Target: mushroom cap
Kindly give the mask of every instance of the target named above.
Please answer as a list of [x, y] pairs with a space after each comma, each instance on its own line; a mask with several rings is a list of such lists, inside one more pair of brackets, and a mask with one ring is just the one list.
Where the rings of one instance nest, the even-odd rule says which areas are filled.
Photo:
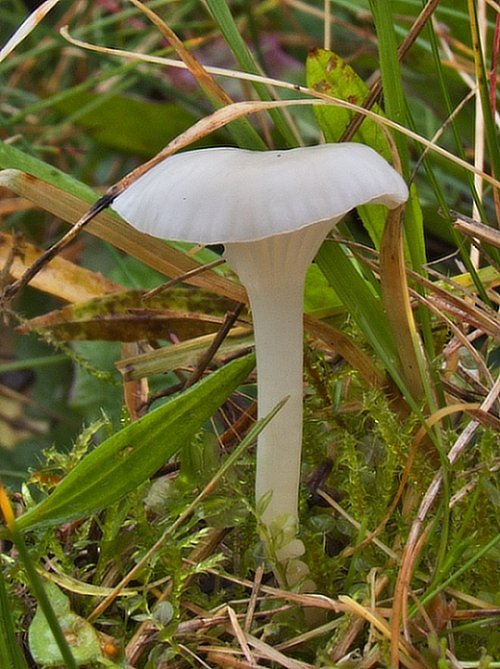
[[112, 208], [133, 226], [143, 232], [164, 239], [209, 244], [252, 241], [300, 229], [320, 221], [332, 220], [332, 226], [350, 210], [359, 205], [370, 203], [380, 203], [393, 208], [405, 202], [408, 196], [407, 186], [399, 174], [379, 155], [369, 147], [358, 143], [340, 143], [273, 151], [254, 151], [224, 147], [202, 149], [176, 154], [159, 163], [134, 182], [113, 201]]

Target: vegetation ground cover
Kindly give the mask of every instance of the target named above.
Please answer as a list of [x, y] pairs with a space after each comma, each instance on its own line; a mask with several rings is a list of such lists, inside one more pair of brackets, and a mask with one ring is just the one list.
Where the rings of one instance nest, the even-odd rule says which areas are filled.
[[[36, 9], [16, 0], [2, 2], [0, 69], [0, 257], [2, 300], [0, 351], [0, 506], [2, 510], [0, 592], [0, 667], [287, 667], [500, 667], [498, 505], [499, 362], [498, 327], [499, 243], [497, 68], [500, 22], [496, 3], [438, 1], [222, 1], [44, 2]], [[228, 145], [260, 150], [355, 140], [373, 147], [401, 172], [412, 192], [403, 214], [388, 215], [382, 207], [362, 207], [347, 216], [325, 241], [307, 275], [305, 298], [304, 442], [300, 518], [313, 592], [284, 587], [275, 580], [276, 565], [259, 542], [259, 516], [253, 502], [256, 397], [251, 314], [239, 279], [221, 262], [221, 249], [160, 241], [140, 234], [105, 207], [46, 264], [43, 257], [111, 186], [161, 151]], [[22, 278], [40, 263], [27, 286]]]

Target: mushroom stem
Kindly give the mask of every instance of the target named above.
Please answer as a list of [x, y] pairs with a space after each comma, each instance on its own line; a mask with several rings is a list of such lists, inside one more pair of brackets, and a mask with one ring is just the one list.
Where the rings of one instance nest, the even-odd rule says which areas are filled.
[[276, 546], [279, 559], [284, 560], [297, 556], [297, 544], [289, 545], [295, 538], [298, 525], [298, 501], [302, 440], [303, 394], [303, 296], [306, 271], [324, 238], [333, 225], [332, 220], [313, 227], [252, 242], [225, 244], [226, 259], [247, 289], [252, 310], [257, 359], [258, 391], [258, 417], [265, 417], [284, 397], [288, 397], [287, 402], [259, 436], [257, 446], [256, 499], [257, 505], [264, 495], [272, 494], [262, 516], [262, 520], [273, 538], [281, 531], [285, 531], [284, 544]]

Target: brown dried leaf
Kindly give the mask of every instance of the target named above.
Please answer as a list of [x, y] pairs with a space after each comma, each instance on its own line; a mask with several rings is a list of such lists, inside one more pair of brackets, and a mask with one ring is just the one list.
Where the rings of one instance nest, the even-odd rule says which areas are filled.
[[50, 333], [53, 338], [60, 341], [99, 340], [129, 342], [144, 340], [165, 339], [172, 335], [181, 340], [187, 339], [215, 331], [221, 326], [221, 320], [201, 314], [181, 314], [173, 312], [166, 312], [162, 314], [155, 313], [148, 310], [144, 310], [137, 313], [132, 313], [128, 315], [97, 317], [93, 319], [68, 322], [42, 328], [32, 321], [27, 328], [25, 323], [22, 329], [23, 333], [42, 329]]
[[128, 342], [143, 340], [165, 339], [172, 335], [181, 340], [202, 335], [216, 331], [223, 321], [220, 317], [176, 309], [166, 309], [165, 305], [172, 302], [171, 297], [159, 295], [144, 306], [141, 301], [142, 291], [127, 291], [98, 298], [82, 303], [71, 305], [25, 322], [18, 330], [23, 333], [42, 330], [48, 332], [57, 340], [102, 340]]

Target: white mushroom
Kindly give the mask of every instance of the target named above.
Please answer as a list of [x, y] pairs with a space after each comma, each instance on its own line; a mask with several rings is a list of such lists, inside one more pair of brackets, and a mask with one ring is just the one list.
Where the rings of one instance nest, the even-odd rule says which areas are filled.
[[306, 271], [329, 231], [351, 209], [361, 204], [380, 203], [393, 208], [407, 201], [408, 191], [403, 179], [388, 163], [369, 147], [354, 142], [275, 151], [257, 152], [232, 148], [203, 149], [174, 155], [152, 168], [117, 197], [112, 206], [126, 220], [141, 231], [164, 239], [209, 244], [223, 244], [225, 257], [246, 288], [252, 309], [257, 358], [259, 416], [264, 417], [287, 395], [289, 400], [259, 436], [257, 451], [256, 500], [270, 498], [261, 518], [272, 536], [285, 526], [292, 527], [278, 553], [280, 561], [295, 557], [303, 550], [296, 538], [298, 497], [302, 440], [303, 368], [303, 295]]

